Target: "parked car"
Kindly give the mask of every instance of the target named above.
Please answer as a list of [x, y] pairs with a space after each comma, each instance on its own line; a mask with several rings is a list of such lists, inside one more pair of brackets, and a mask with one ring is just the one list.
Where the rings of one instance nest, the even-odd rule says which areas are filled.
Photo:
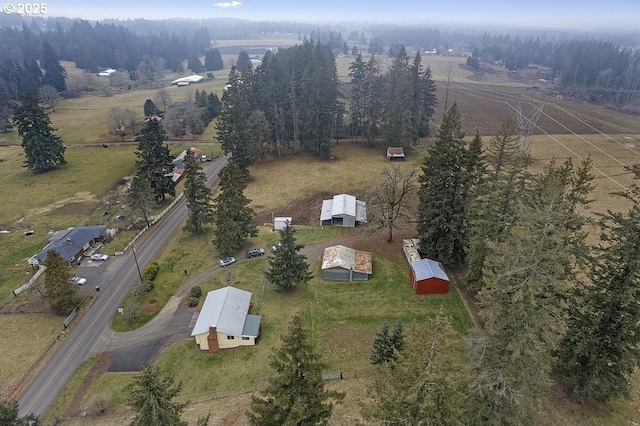
[[236, 259], [233, 257], [228, 257], [221, 259], [219, 262], [221, 267], [229, 266], [230, 265], [234, 263], [235, 263]]
[[261, 256], [265, 255], [265, 250], [261, 248], [253, 248], [255, 249], [248, 250], [246, 253], [246, 257], [248, 258], [252, 258]]
[[78, 285], [83, 285], [87, 283], [87, 279], [82, 277], [74, 276], [69, 280], [69, 281]]
[[272, 252], [276, 252], [278, 249], [282, 247], [282, 243], [280, 242], [276, 244], [277, 245], [272, 246], [271, 250]]
[[91, 255], [91, 260], [98, 261], [104, 261], [108, 260], [109, 256], [104, 254], [94, 253], [96, 254]]

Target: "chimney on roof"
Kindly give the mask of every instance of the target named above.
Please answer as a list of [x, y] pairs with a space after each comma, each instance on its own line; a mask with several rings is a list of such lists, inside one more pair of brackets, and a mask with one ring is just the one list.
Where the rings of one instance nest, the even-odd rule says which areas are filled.
[[72, 242], [71, 238], [67, 238], [66, 240], [67, 244], [71, 245], [72, 243]]

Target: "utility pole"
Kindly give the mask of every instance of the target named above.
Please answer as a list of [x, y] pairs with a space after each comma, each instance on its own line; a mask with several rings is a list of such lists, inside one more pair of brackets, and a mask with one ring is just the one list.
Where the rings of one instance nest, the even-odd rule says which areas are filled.
[[135, 263], [136, 265], [140, 280], [141, 284], [143, 284], [143, 280], [141, 272], [137, 258], [136, 254], [136, 250], [135, 245], [132, 250], [134, 258]]

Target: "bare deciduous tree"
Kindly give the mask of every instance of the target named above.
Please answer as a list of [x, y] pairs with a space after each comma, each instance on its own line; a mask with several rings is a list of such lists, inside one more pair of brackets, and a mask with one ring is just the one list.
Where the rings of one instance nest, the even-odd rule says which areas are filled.
[[121, 140], [124, 138], [127, 121], [127, 116], [126, 111], [120, 108], [112, 108], [108, 115], [108, 124], [110, 129], [113, 134], [119, 136]]
[[171, 103], [171, 98], [169, 93], [165, 88], [161, 88], [157, 93], [156, 98], [155, 96], [154, 102], [159, 109], [161, 105], [161, 108], [162, 112], [166, 112], [168, 108]]
[[56, 88], [49, 84], [38, 87], [38, 100], [42, 103], [53, 112], [55, 112], [55, 107], [61, 99], [61, 97]]
[[417, 181], [416, 170], [403, 171], [399, 166], [395, 166], [391, 169], [384, 169], [381, 174], [379, 181], [373, 186], [369, 193], [367, 205], [368, 225], [372, 230], [377, 230], [386, 228], [388, 232], [387, 242], [393, 241], [393, 230], [398, 229], [398, 223], [401, 218], [411, 217], [413, 210], [417, 185]]

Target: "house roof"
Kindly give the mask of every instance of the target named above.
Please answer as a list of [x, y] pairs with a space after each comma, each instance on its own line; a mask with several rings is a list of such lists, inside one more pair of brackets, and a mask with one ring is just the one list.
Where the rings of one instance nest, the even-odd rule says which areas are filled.
[[328, 269], [338, 267], [360, 273], [371, 274], [372, 272], [372, 257], [370, 252], [360, 251], [341, 245], [334, 246], [325, 248], [323, 256], [322, 269]]
[[415, 278], [418, 281], [431, 278], [438, 278], [449, 282], [448, 276], [437, 261], [426, 258], [411, 262], [411, 268], [413, 269]]
[[188, 84], [193, 83], [197, 83], [204, 79], [204, 77], [196, 74], [190, 76], [179, 78], [175, 80], [173, 80], [170, 84], [172, 85], [176, 85], [180, 83], [186, 83]]
[[59, 231], [50, 238], [50, 243], [39, 253], [34, 257], [39, 260], [44, 260], [47, 256], [47, 252], [52, 250], [57, 252], [65, 261], [71, 261], [77, 253], [81, 251], [84, 246], [92, 240], [100, 237], [106, 232], [107, 226], [78, 226]]
[[226, 334], [239, 336], [243, 335], [251, 298], [251, 293], [231, 286], [230, 286], [208, 292], [205, 300], [191, 335], [194, 336], [208, 332], [211, 326], [215, 326], [217, 330]]
[[355, 217], [357, 221], [366, 222], [366, 202], [356, 200], [356, 197], [348, 194], [340, 194], [334, 196], [331, 200], [323, 200], [320, 221], [329, 220], [334, 217], [343, 217], [348, 216]]

